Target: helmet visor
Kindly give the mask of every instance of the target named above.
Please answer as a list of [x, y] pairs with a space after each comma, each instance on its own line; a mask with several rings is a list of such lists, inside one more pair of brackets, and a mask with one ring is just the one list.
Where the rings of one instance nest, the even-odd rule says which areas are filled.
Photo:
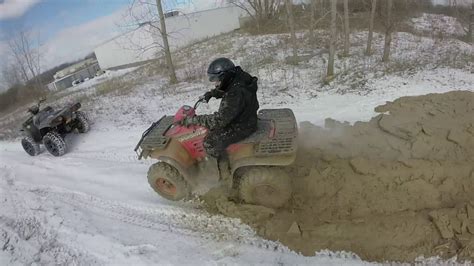
[[218, 73], [208, 73], [208, 75], [209, 81], [213, 82], [220, 81], [221, 75], [222, 77], [222, 72]]

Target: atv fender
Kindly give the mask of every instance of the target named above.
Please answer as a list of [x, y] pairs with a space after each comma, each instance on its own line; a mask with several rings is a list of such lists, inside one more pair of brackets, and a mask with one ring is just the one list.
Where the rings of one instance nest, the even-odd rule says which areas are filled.
[[231, 162], [231, 175], [233, 176], [236, 170], [248, 166], [286, 166], [290, 165], [295, 161], [296, 157], [296, 153], [291, 154], [275, 156], [265, 157], [255, 157], [253, 156], [239, 159]]
[[196, 179], [194, 178], [192, 178], [192, 171], [188, 171], [189, 168], [184, 167], [184, 166], [174, 159], [170, 157], [164, 156], [159, 156], [157, 159], [170, 165], [178, 170], [178, 171], [184, 178], [188, 183], [189, 184], [193, 187], [197, 185], [196, 183]]
[[153, 149], [149, 154], [146, 154], [145, 158], [149, 157], [161, 160], [160, 158], [169, 158], [173, 160], [180, 165], [185, 169], [186, 169], [193, 165], [195, 161], [188, 153], [182, 145], [178, 141], [174, 139], [170, 139], [170, 140], [165, 147], [157, 149]]
[[160, 161], [164, 162], [176, 168], [192, 188], [198, 190], [206, 187], [210, 184], [217, 182], [222, 179], [224, 174], [218, 168], [218, 164], [216, 159], [210, 158], [197, 164], [187, 167], [175, 159], [167, 156], [160, 156], [156, 158]]

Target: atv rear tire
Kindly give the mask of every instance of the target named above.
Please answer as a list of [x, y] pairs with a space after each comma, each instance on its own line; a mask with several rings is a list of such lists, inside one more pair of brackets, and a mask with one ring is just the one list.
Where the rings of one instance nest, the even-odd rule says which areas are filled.
[[189, 186], [183, 177], [178, 171], [177, 169], [166, 163], [162, 162], [159, 162], [154, 164], [150, 167], [147, 175], [150, 186], [161, 196], [169, 200], [176, 201], [186, 198], [190, 195], [190, 188]]
[[67, 149], [66, 143], [63, 137], [59, 134], [57, 132], [51, 131], [46, 134], [43, 138], [43, 143], [48, 152], [54, 156], [61, 156], [65, 154]]
[[274, 167], [251, 167], [244, 170], [240, 177], [239, 191], [240, 197], [244, 202], [251, 204], [260, 205], [271, 208], [277, 208], [281, 207], [290, 199], [292, 191], [290, 179], [287, 173], [281, 169]]
[[77, 129], [79, 133], [85, 133], [89, 131], [90, 127], [90, 125], [86, 115], [82, 112], [81, 111], [77, 111], [76, 113]]
[[29, 137], [26, 137], [22, 139], [21, 143], [25, 151], [31, 156], [35, 156], [39, 154], [40, 152], [40, 148], [39, 144], [34, 141], [33, 138]]

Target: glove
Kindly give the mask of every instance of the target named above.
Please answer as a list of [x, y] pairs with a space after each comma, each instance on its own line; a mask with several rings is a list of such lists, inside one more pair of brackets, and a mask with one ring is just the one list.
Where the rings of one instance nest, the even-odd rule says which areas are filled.
[[188, 127], [197, 123], [197, 122], [194, 117], [185, 117], [185, 118], [179, 121], [178, 120], [178, 124], [183, 126]]
[[217, 88], [215, 88], [205, 93], [202, 97], [206, 102], [210, 102], [209, 101], [212, 97], [217, 98], [222, 98], [224, 94], [224, 91], [222, 91]]
[[210, 101], [209, 100], [213, 97], [214, 97], [214, 95], [213, 91], [210, 91], [206, 92], [203, 96], [203, 98], [206, 103]]

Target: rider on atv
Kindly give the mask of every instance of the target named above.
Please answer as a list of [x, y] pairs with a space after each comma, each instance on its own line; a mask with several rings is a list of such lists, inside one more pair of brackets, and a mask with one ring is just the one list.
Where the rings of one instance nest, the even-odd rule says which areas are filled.
[[257, 112], [259, 105], [256, 94], [257, 90], [257, 77], [252, 76], [237, 66], [228, 58], [218, 58], [211, 62], [208, 68], [207, 73], [210, 81], [215, 83], [215, 88], [210, 91], [206, 92], [203, 98], [207, 102], [212, 98], [222, 98], [220, 105], [219, 110], [213, 114], [207, 115], [200, 115], [183, 119], [180, 123], [185, 126], [194, 125], [201, 125], [209, 129], [209, 133], [204, 141], [204, 146], [208, 154], [216, 158], [221, 158], [226, 155], [225, 150], [230, 144], [243, 140], [257, 130]]

